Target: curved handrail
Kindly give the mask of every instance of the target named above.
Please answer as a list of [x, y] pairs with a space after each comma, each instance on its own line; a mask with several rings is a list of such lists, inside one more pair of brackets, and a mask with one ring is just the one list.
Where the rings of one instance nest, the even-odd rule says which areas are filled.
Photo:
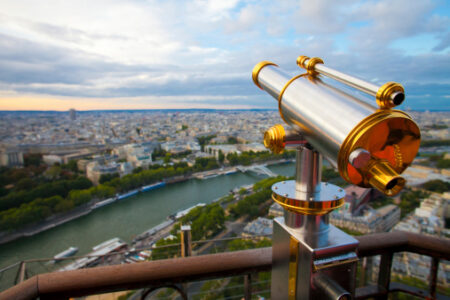
[[[11, 299], [26, 300], [41, 297], [41, 299], [61, 299], [115, 291], [179, 283], [247, 274], [255, 272], [270, 271], [272, 266], [272, 249], [270, 247], [257, 249], [162, 260], [130, 264], [98, 267], [69, 271], [48, 273], [37, 275], [15, 286], [0, 293], [0, 299]], [[450, 260], [450, 240], [404, 232], [392, 232], [375, 234], [355, 237], [359, 240], [358, 254], [360, 257], [406, 251], [430, 256], [434, 258]]]

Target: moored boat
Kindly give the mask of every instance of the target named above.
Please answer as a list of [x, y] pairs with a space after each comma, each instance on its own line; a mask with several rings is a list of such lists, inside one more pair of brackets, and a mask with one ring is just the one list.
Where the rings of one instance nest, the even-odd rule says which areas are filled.
[[56, 260], [68, 257], [74, 255], [78, 250], [78, 248], [76, 247], [70, 247], [62, 252], [57, 254], [53, 257], [54, 259], [55, 260]]

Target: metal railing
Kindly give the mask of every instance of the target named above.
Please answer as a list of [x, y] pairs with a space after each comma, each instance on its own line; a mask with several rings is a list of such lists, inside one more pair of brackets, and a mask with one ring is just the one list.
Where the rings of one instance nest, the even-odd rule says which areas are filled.
[[[123, 290], [127, 290], [144, 288], [150, 291], [164, 287], [171, 287], [183, 292], [181, 285], [190, 282], [236, 276], [244, 276], [244, 299], [251, 299], [252, 291], [252, 275], [261, 272], [270, 271], [272, 266], [272, 248], [267, 248], [256, 249], [156, 261], [100, 267], [70, 271], [48, 273], [35, 276], [1, 293], [0, 299], [64, 299]], [[358, 249], [359, 257], [381, 255], [381, 260], [377, 284], [356, 289], [356, 299], [365, 299], [369, 298], [386, 299], [391, 292], [402, 292], [428, 299], [446, 299], [447, 297], [436, 293], [437, 276], [439, 260], [450, 260], [450, 241], [443, 239], [405, 232], [393, 232], [361, 236], [357, 237], [360, 243]], [[391, 270], [393, 254], [399, 252], [410, 252], [428, 256], [432, 258], [428, 290], [424, 290], [391, 281]]]
[[[159, 246], [151, 245], [136, 247], [131, 250], [129, 247], [123, 250], [116, 250], [105, 254], [93, 255], [77, 255], [55, 259], [53, 258], [38, 258], [19, 261], [13, 264], [0, 269], [0, 292], [6, 289], [18, 284], [31, 277], [40, 274], [58, 271], [62, 270], [67, 264], [72, 263], [79, 259], [94, 258], [94, 260], [82, 268], [90, 268], [98, 266], [120, 264], [126, 262], [127, 258], [142, 251], [158, 251], [157, 255], [153, 255], [151, 260], [183, 257], [181, 250], [182, 244], [178, 242], [169, 244]], [[256, 241], [272, 237], [269, 235], [260, 235], [258, 236], [246, 236], [206, 239], [191, 241], [190, 244], [193, 248], [193, 255], [202, 255], [220, 252], [233, 251], [228, 247], [228, 243], [236, 240], [251, 241]], [[120, 257], [112, 262], [110, 259], [114, 257]]]

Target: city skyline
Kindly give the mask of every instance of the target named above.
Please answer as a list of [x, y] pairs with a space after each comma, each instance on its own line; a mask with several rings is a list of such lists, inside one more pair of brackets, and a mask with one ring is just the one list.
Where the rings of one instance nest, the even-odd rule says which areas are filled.
[[57, 110], [162, 109], [208, 108], [229, 109], [273, 108], [277, 105], [270, 97], [262, 93], [251, 81], [251, 69], [260, 60], [272, 60], [293, 74], [300, 72], [295, 63], [296, 56], [303, 54], [322, 57], [326, 65], [378, 84], [396, 80], [405, 86], [406, 100], [400, 109], [426, 110], [449, 110], [450, 70], [449, 48], [450, 42], [450, 5], [445, 1], [342, 1], [285, 1], [278, 3], [267, 1], [220, 1], [210, 0], [185, 2], [175, 1], [98, 1], [84, 5], [79, 2], [54, 2], [50, 0], [37, 3], [32, 1], [4, 1], [0, 21], [0, 110]]

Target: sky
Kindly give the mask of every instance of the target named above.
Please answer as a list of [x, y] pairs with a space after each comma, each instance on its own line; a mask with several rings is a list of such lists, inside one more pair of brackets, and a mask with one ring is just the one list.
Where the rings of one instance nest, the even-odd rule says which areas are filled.
[[382, 0], [378, 1], [318, 0], [283, 1], [249, 0], [125, 0], [0, 0], [0, 110], [43, 110], [146, 109], [211, 108], [222, 109], [277, 108], [276, 102], [252, 83], [251, 74], [253, 67], [262, 60], [270, 60], [294, 75], [301, 72], [294, 62], [299, 55], [317, 56], [322, 58], [327, 66], [381, 85], [389, 81], [395, 81], [405, 85], [406, 99], [402, 107], [417, 110], [450, 110], [450, 0]]

